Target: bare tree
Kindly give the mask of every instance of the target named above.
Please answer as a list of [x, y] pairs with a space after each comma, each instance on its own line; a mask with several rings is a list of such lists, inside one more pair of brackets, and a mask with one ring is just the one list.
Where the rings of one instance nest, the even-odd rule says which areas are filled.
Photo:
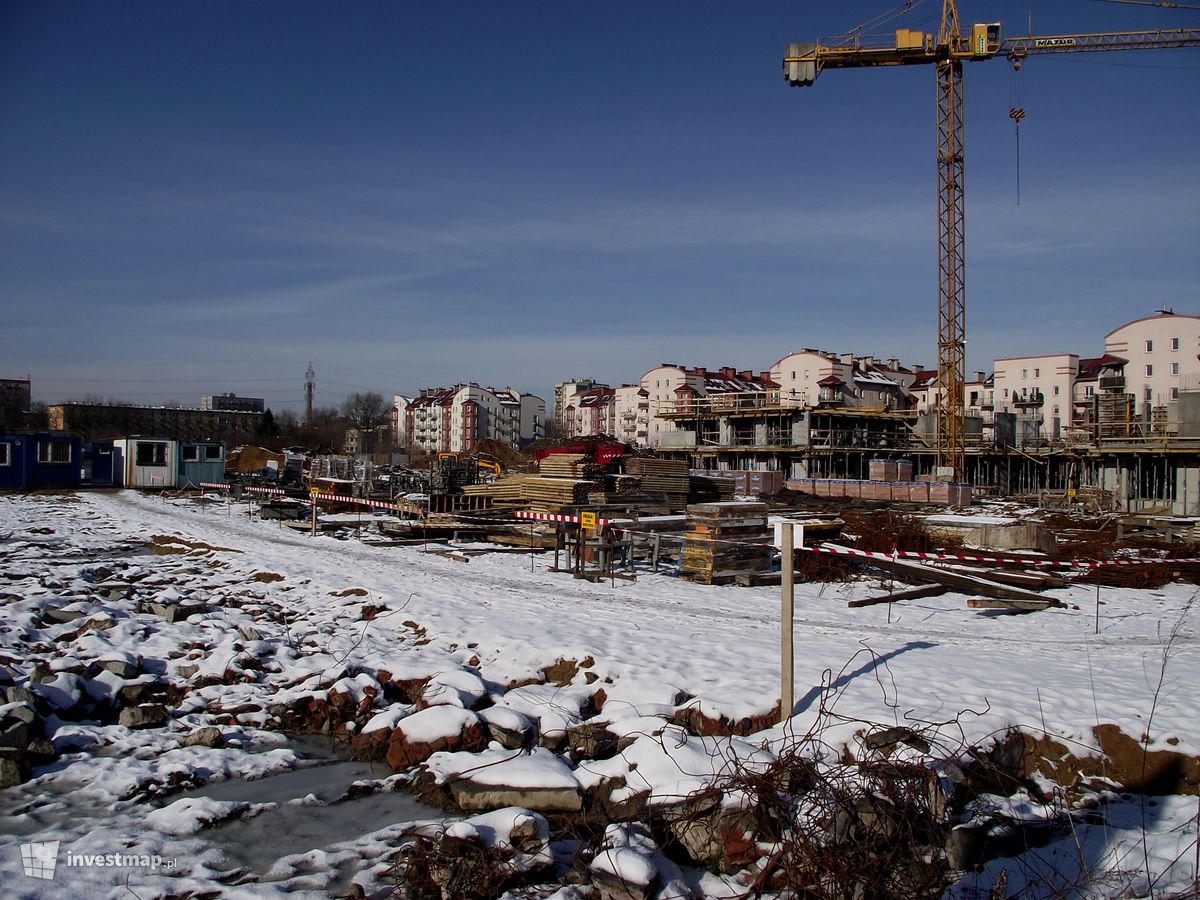
[[341, 412], [349, 425], [364, 430], [371, 430], [389, 422], [391, 406], [378, 392], [351, 393], [342, 405]]

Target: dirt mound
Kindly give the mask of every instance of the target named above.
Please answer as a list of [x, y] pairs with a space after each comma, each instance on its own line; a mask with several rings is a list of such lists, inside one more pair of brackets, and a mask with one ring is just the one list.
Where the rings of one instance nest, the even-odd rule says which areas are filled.
[[274, 461], [278, 471], [282, 471], [285, 461], [284, 454], [275, 452], [259, 447], [244, 446], [236, 448], [228, 453], [226, 461], [226, 470], [244, 474], [256, 474], [268, 467], [269, 462]]
[[522, 465], [526, 461], [524, 456], [510, 447], [493, 439], [485, 438], [478, 441], [470, 454], [471, 458], [493, 459], [506, 468]]

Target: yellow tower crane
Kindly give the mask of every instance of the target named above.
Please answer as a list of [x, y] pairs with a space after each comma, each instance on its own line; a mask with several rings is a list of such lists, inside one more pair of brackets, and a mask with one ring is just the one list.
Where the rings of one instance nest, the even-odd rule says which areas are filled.
[[1200, 46], [1200, 28], [1002, 38], [1000, 23], [974, 23], [965, 33], [960, 26], [956, 0], [943, 0], [939, 30], [936, 35], [902, 28], [876, 41], [856, 30], [830, 44], [788, 44], [783, 62], [785, 77], [791, 86], [810, 86], [824, 69], [934, 64], [936, 71], [937, 97], [938, 315], [938, 357], [936, 446], [938, 470], [959, 480], [965, 476], [964, 458], [965, 288], [963, 113], [962, 70], [964, 61], [980, 61], [1002, 56], [1018, 67], [1026, 55], [1173, 48]]

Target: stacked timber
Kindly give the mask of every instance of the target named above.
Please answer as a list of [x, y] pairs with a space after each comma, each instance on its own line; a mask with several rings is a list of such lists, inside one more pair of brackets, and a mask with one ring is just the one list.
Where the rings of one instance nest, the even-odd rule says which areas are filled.
[[501, 507], [518, 507], [525, 504], [524, 481], [532, 476], [524, 475], [511, 475], [492, 482], [482, 484], [466, 485], [462, 487], [462, 494], [470, 496], [482, 496], [491, 498], [494, 506]]
[[561, 507], [588, 503], [590, 494], [597, 488], [596, 482], [590, 480], [537, 476], [529, 476], [524, 479], [522, 485], [523, 496], [528, 504], [557, 513]]
[[736, 490], [736, 483], [734, 479], [692, 475], [689, 479], [689, 504], [716, 502], [725, 502], [733, 500]]
[[588, 460], [587, 456], [583, 454], [553, 454], [544, 458], [539, 465], [539, 471], [542, 476], [563, 478], [595, 480], [602, 479], [604, 467]]
[[687, 520], [680, 573], [689, 580], [706, 584], [724, 584], [733, 582], [738, 577], [770, 569], [772, 535], [767, 525], [767, 504], [746, 502], [717, 502], [691, 505], [687, 507]]
[[627, 474], [641, 476], [640, 490], [645, 493], [666, 495], [668, 506], [672, 509], [682, 509], [686, 506], [689, 492], [689, 474], [687, 461], [635, 457], [626, 460], [625, 469]]

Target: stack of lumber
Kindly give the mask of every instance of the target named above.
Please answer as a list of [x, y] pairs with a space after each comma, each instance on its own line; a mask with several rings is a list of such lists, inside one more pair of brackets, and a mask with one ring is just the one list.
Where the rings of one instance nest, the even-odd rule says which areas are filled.
[[596, 480], [603, 477], [603, 467], [591, 461], [584, 454], [553, 454], [544, 458], [539, 465], [539, 471], [542, 476], [576, 479]]
[[689, 503], [725, 502], [733, 500], [736, 490], [736, 481], [731, 478], [718, 478], [692, 475], [689, 479]]
[[687, 507], [687, 521], [680, 572], [688, 580], [706, 584], [723, 584], [732, 582], [738, 577], [770, 569], [772, 535], [767, 523], [767, 505], [762, 503], [742, 502], [717, 502], [691, 505]]
[[590, 494], [597, 488], [596, 482], [588, 480], [538, 476], [528, 476], [523, 481], [522, 488], [523, 496], [527, 503], [556, 513], [561, 507], [588, 503]]
[[683, 509], [687, 503], [689, 488], [689, 474], [687, 461], [634, 457], [626, 460], [625, 469], [627, 474], [641, 476], [641, 491], [648, 494], [666, 494], [668, 505], [673, 509]]
[[462, 486], [462, 494], [470, 496], [484, 496], [492, 498], [493, 504], [497, 506], [520, 506], [525, 504], [524, 481], [532, 476], [524, 475], [511, 475], [489, 483]]

